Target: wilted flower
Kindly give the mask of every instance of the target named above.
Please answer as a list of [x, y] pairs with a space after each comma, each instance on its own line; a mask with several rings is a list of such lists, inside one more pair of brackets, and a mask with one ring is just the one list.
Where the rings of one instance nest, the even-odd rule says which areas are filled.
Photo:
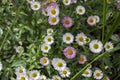
[[78, 60], [79, 64], [84, 64], [87, 60], [86, 56], [84, 55], [80, 55], [79, 60], [79, 62]]

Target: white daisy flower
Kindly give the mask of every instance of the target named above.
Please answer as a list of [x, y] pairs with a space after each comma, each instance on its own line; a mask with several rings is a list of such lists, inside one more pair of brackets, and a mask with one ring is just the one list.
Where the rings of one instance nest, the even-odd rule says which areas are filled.
[[103, 74], [101, 70], [95, 70], [93, 74], [94, 79], [102, 79], [103, 78]]
[[47, 66], [50, 62], [48, 58], [46, 57], [42, 57], [40, 60], [40, 64], [44, 66]]
[[54, 40], [53, 36], [47, 35], [46, 37], [45, 35], [44, 41], [45, 43], [50, 45], [53, 44]]
[[66, 67], [66, 63], [63, 59], [57, 58], [53, 58], [52, 63], [53, 66], [55, 70], [61, 71], [62, 70]]
[[27, 2], [31, 4], [32, 3], [36, 0], [27, 0]]
[[77, 14], [81, 15], [85, 14], [86, 11], [84, 7], [80, 5], [76, 7], [76, 10]]
[[0, 37], [3, 33], [3, 31], [0, 27]]
[[23, 74], [16, 77], [18, 78], [15, 80], [29, 80], [27, 75]]
[[89, 47], [91, 51], [91, 52], [96, 53], [100, 53], [102, 51], [103, 47], [103, 45], [101, 41], [97, 40], [93, 40], [89, 43]]
[[67, 6], [71, 4], [71, 0], [63, 0], [63, 4]]
[[40, 74], [39, 71], [35, 70], [31, 71], [30, 70], [29, 77], [31, 80], [35, 80], [39, 79]]
[[52, 77], [52, 80], [61, 80], [60, 76], [56, 75]]
[[109, 42], [106, 42], [104, 46], [105, 50], [107, 51], [111, 51], [112, 50], [114, 46], [113, 47], [113, 43]]
[[53, 31], [53, 30], [54, 29], [50, 28], [48, 29], [47, 30], [47, 35], [52, 35]]
[[40, 3], [35, 1], [31, 3], [31, 9], [34, 10], [39, 10], [41, 7]]
[[49, 17], [48, 20], [49, 24], [52, 25], [57, 25], [58, 24], [60, 19], [58, 18], [60, 17]]
[[2, 63], [0, 61], [0, 71], [1, 71], [3, 67], [2, 68]]
[[62, 78], [69, 77], [71, 73], [69, 68], [65, 67], [67, 68], [65, 68], [61, 71], [59, 71], [59, 75], [60, 74]]
[[52, 17], [57, 17], [59, 14], [59, 8], [54, 7], [50, 7], [47, 11], [49, 16]]
[[45, 43], [41, 45], [41, 51], [47, 53], [48, 53], [48, 52], [51, 48], [51, 46]]
[[46, 80], [47, 79], [45, 75], [40, 75], [39, 79], [37, 80]]
[[70, 33], [65, 33], [63, 36], [63, 42], [66, 42], [64, 43], [69, 44], [73, 42], [74, 38], [74, 36]]
[[99, 23], [100, 21], [100, 17], [96, 15], [94, 17], [96, 18], [96, 22]]
[[91, 77], [92, 75], [92, 70], [89, 68], [87, 69], [83, 72], [82, 76], [87, 77]]
[[16, 52], [19, 53], [23, 53], [24, 52], [24, 48], [22, 46], [18, 46], [17, 48], [16, 46]]
[[17, 67], [15, 70], [15, 73], [17, 76], [26, 74], [26, 70], [23, 66], [19, 66], [21, 67]]
[[95, 17], [93, 16], [89, 16], [87, 20], [87, 23], [91, 26], [92, 26], [96, 25], [97, 21]]
[[76, 41], [78, 44], [79, 45], [84, 46], [82, 45], [86, 44], [86, 42], [87, 36], [82, 32], [78, 34], [77, 33], [76, 40]]

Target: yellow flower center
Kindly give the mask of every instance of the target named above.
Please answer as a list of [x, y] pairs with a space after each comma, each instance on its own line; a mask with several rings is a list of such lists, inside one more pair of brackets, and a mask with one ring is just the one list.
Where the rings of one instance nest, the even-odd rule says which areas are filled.
[[84, 57], [80, 57], [79, 59], [81, 63], [82, 62], [84, 61]]
[[81, 12], [82, 12], [82, 11], [81, 7], [78, 11]]
[[86, 70], [85, 69], [84, 74], [88, 75], [90, 73]]
[[63, 74], [67, 74], [67, 71], [65, 70], [64, 69]]
[[106, 48], [109, 49], [110, 47], [110, 45], [107, 45]]
[[90, 20], [89, 18], [89, 22], [92, 23], [95, 21], [91, 18]]
[[25, 77], [21, 77], [20, 80], [25, 80]]
[[56, 14], [56, 10], [54, 9], [52, 9], [51, 12], [54, 16]]
[[70, 24], [70, 21], [69, 20], [65, 20], [65, 24]]
[[47, 63], [47, 60], [45, 59], [43, 59], [43, 63]]
[[46, 80], [43, 78], [39, 79], [42, 80]]
[[100, 73], [96, 73], [96, 75], [98, 78], [101, 74]]
[[83, 37], [79, 37], [79, 41], [82, 42], [84, 41]]
[[69, 54], [67, 55], [72, 55], [73, 53], [74, 52], [70, 49], [68, 49], [67, 53]]
[[32, 7], [37, 8], [38, 8], [38, 5], [36, 4]]
[[55, 2], [55, 0], [49, 0], [49, 3], [51, 3]]
[[23, 70], [21, 69], [19, 69], [19, 73], [23, 73]]
[[38, 74], [34, 73], [33, 72], [32, 77], [36, 78], [34, 77], [37, 77], [37, 75]]
[[65, 3], [68, 3], [68, 0], [65, 0]]
[[50, 38], [48, 38], [48, 42], [51, 42], [53, 40]]
[[70, 41], [71, 37], [70, 39], [70, 36], [67, 36], [66, 39], [68, 41]]
[[62, 62], [58, 62], [57, 65], [58, 67], [62, 67], [63, 66]]
[[99, 45], [98, 44], [94, 44], [93, 48], [94, 46], [94, 49], [98, 49], [99, 47]]
[[52, 18], [51, 20], [54, 24], [57, 20], [56, 18]]
[[44, 50], [48, 50], [48, 46], [46, 46], [45, 45]]

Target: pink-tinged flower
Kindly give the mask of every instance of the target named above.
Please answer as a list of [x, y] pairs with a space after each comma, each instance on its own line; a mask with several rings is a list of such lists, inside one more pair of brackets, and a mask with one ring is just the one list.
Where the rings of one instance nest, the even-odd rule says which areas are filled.
[[49, 17], [48, 21], [50, 25], [57, 25], [59, 21], [59, 17]]
[[92, 26], [96, 25], [97, 21], [95, 17], [93, 16], [89, 16], [87, 20], [87, 23], [91, 26]]
[[84, 64], [87, 60], [86, 56], [84, 55], [80, 55], [79, 60], [79, 64]]
[[42, 57], [40, 60], [40, 64], [43, 66], [45, 66], [49, 65], [50, 62], [48, 58], [46, 57]]
[[69, 28], [72, 27], [73, 23], [73, 22], [72, 18], [68, 17], [64, 17], [62, 21], [62, 23], [65, 28]]
[[52, 3], [48, 5], [46, 9], [48, 13], [49, 16], [51, 17], [55, 17], [59, 15], [59, 7], [57, 3]]
[[76, 54], [76, 50], [72, 47], [68, 47], [63, 50], [65, 51], [63, 51], [66, 58], [71, 59], [75, 58]]
[[77, 0], [71, 0], [71, 3], [77, 3]]

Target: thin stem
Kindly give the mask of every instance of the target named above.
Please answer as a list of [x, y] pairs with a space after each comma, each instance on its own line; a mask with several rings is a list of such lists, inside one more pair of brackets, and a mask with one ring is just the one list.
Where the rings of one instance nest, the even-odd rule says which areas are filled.
[[107, 1], [105, 0], [103, 0], [103, 21], [102, 34], [102, 42], [104, 42], [105, 34], [105, 30], [106, 18], [107, 6]]
[[9, 32], [9, 31], [8, 29], [7, 33], [6, 33], [4, 38], [1, 44], [0, 49], [1, 50], [8, 36]]

